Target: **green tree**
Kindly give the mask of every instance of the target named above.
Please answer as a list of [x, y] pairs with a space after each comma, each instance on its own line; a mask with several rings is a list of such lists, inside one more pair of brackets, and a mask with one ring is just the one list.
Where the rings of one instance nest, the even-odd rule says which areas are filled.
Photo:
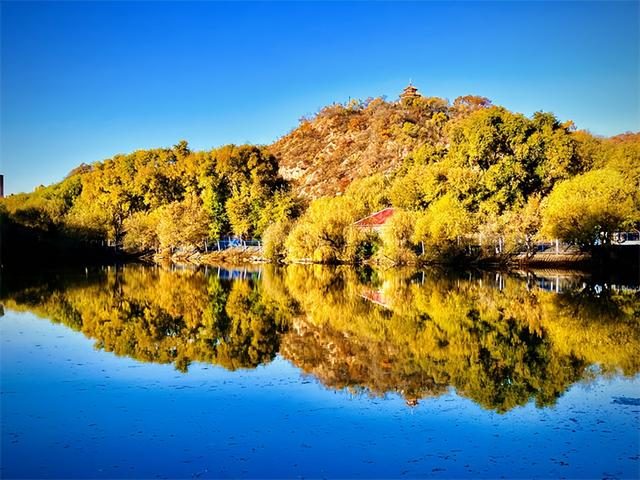
[[229, 221], [225, 207], [225, 203], [228, 192], [223, 180], [213, 175], [205, 178], [203, 182], [203, 189], [201, 194], [203, 203], [203, 207], [208, 216], [208, 237], [216, 240], [229, 231]]

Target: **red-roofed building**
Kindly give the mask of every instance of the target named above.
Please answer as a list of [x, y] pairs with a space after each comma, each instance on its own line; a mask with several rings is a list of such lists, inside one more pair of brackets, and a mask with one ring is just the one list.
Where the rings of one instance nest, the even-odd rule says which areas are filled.
[[392, 217], [395, 212], [395, 208], [386, 208], [382, 210], [355, 222], [354, 225], [359, 228], [368, 230], [379, 231], [383, 228], [388, 220]]

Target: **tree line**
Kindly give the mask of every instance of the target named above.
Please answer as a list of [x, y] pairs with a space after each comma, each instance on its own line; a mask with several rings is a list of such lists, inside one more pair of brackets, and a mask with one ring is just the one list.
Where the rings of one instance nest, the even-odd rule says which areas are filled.
[[106, 241], [133, 251], [170, 252], [178, 248], [201, 249], [205, 240], [218, 238], [225, 233], [245, 237], [259, 237], [270, 222], [296, 215], [300, 203], [279, 176], [276, 159], [259, 147], [230, 145], [206, 152], [192, 152], [184, 140], [172, 148], [143, 150], [89, 165], [83, 165], [71, 172], [62, 182], [46, 187], [39, 187], [33, 193], [8, 196], [2, 203], [4, 212], [13, 221], [40, 231], [83, 238], [89, 242]]
[[[264, 233], [265, 253], [269, 258], [279, 260], [302, 258], [319, 262], [355, 262], [370, 258], [390, 261], [397, 264], [510, 255], [521, 252], [533, 255], [536, 240], [559, 239], [586, 250], [611, 243], [613, 232], [640, 227], [640, 134], [628, 134], [605, 139], [575, 129], [572, 123], [561, 123], [550, 113], [535, 113], [531, 119], [479, 100], [468, 99], [457, 102], [457, 115], [449, 117], [440, 109], [431, 115], [441, 123], [442, 140], [424, 143], [409, 153], [398, 168], [387, 174], [376, 174], [353, 181], [342, 195], [314, 199], [300, 218], [272, 224]], [[354, 221], [391, 205], [396, 211], [380, 233], [374, 233], [354, 227]], [[421, 127], [405, 121], [406, 131]], [[460, 104], [469, 108], [460, 114]]]
[[[640, 133], [601, 138], [576, 129], [571, 122], [561, 123], [553, 114], [537, 112], [530, 118], [493, 105], [486, 98], [467, 96], [450, 103], [436, 97], [417, 97], [391, 103], [381, 99], [330, 106], [318, 112], [317, 121], [341, 122], [349, 135], [362, 129], [362, 122], [381, 122], [382, 115], [394, 118], [380, 124], [377, 139], [388, 136], [390, 146], [407, 137], [404, 144], [413, 146], [394, 169], [351, 180], [344, 193], [311, 199], [303, 195], [305, 190], [281, 178], [278, 160], [269, 147], [230, 145], [208, 151], [192, 151], [184, 140], [171, 148], [145, 150], [78, 167], [59, 183], [2, 199], [0, 213], [4, 218], [41, 234], [79, 238], [89, 243], [108, 242], [133, 252], [171, 253], [178, 249], [197, 252], [206, 249], [206, 243], [226, 235], [264, 240], [264, 254], [271, 261], [357, 262], [367, 260], [389, 261], [397, 264], [533, 252], [536, 240], [557, 238], [585, 249], [611, 242], [613, 232], [640, 227]], [[396, 211], [379, 235], [353, 227], [356, 220], [388, 206]], [[313, 120], [305, 119], [299, 128], [306, 131]]]

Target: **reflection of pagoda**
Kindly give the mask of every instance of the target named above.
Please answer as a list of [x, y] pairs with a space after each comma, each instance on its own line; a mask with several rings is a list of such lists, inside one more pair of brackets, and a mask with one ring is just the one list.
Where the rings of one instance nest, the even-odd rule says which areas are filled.
[[418, 93], [418, 89], [410, 82], [408, 86], [404, 88], [403, 92], [399, 95], [401, 100], [406, 100], [416, 98], [422, 96]]

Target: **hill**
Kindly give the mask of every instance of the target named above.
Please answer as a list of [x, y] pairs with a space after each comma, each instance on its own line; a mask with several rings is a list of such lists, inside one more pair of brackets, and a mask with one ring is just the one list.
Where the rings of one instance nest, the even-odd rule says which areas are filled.
[[314, 117], [301, 119], [300, 125], [267, 148], [278, 158], [281, 176], [292, 182], [297, 192], [305, 197], [311, 198], [342, 193], [353, 180], [378, 173], [386, 174], [397, 168], [405, 157], [414, 149], [425, 144], [444, 148], [447, 144], [447, 129], [448, 125], [478, 109], [490, 106], [491, 102], [484, 97], [472, 96], [459, 97], [451, 105], [445, 98], [421, 96], [411, 84], [403, 92], [398, 101], [387, 101], [383, 98], [370, 98], [365, 101], [352, 100], [346, 104], [334, 104], [321, 109]]
[[[264, 239], [266, 255], [273, 260], [310, 260], [322, 262], [355, 262], [373, 259], [405, 263], [445, 259], [532, 254], [538, 240], [561, 239], [585, 250], [611, 243], [616, 232], [640, 228], [640, 134], [629, 133], [606, 139], [576, 129], [571, 121], [562, 122], [550, 113], [536, 112], [531, 118], [491, 104], [485, 97], [463, 96], [452, 101], [420, 95], [410, 84], [395, 102], [379, 98], [327, 106], [270, 146], [229, 145], [207, 151], [192, 151], [184, 140], [170, 148], [143, 150], [76, 167], [62, 182], [24, 194], [12, 195], [0, 202], [0, 219], [29, 237], [51, 239], [51, 245], [65, 245], [110, 246], [135, 251], [169, 255], [209, 251], [210, 245], [226, 235]], [[396, 211], [382, 235], [371, 235], [353, 226], [356, 220], [388, 206]], [[8, 246], [19, 247], [27, 242], [3, 242], [5, 258], [21, 258], [7, 250]]]

